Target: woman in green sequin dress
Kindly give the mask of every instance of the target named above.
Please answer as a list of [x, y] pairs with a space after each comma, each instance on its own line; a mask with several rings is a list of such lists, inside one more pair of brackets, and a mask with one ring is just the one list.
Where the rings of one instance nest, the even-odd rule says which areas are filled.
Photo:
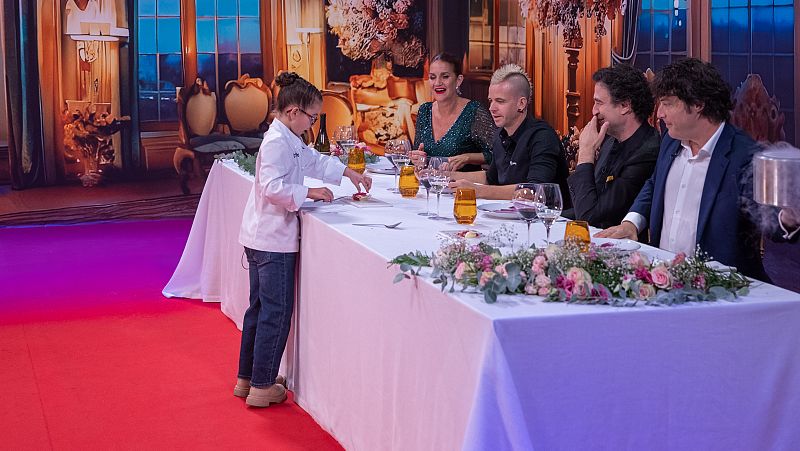
[[450, 54], [440, 53], [431, 60], [429, 76], [434, 101], [422, 104], [418, 112], [414, 145], [417, 149], [412, 156], [426, 155], [448, 157], [449, 166], [454, 170], [471, 171], [480, 170], [482, 164], [490, 164], [492, 156], [492, 140], [496, 129], [490, 114], [478, 101], [465, 99], [459, 95], [459, 87], [463, 79], [461, 61]]

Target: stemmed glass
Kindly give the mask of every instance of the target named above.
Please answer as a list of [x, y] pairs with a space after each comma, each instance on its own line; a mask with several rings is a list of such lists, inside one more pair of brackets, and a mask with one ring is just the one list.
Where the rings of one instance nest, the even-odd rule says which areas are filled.
[[425, 212], [419, 213], [417, 214], [421, 216], [434, 216], [430, 211], [429, 204], [431, 184], [430, 182], [430, 178], [432, 170], [429, 166], [429, 162], [430, 158], [427, 156], [421, 156], [413, 161], [417, 178], [425, 189], [426, 191], [426, 208]]
[[343, 125], [337, 127], [334, 132], [334, 139], [338, 145], [342, 148], [343, 154], [348, 155], [350, 149], [355, 146], [356, 141], [355, 132], [355, 127], [351, 125]]
[[410, 161], [410, 155], [411, 148], [410, 144], [407, 140], [399, 139], [397, 140], [390, 140], [386, 143], [384, 156], [386, 156], [393, 165], [395, 170], [394, 172], [395, 178], [393, 187], [388, 189], [390, 192], [399, 193], [398, 184], [399, 167], [406, 164]]
[[538, 184], [536, 196], [537, 216], [545, 226], [546, 230], [546, 244], [550, 245], [550, 229], [555, 220], [560, 216], [563, 208], [563, 202], [559, 184], [549, 183]]
[[538, 212], [537, 203], [537, 198], [538, 184], [532, 183], [522, 183], [517, 185], [512, 200], [513, 206], [520, 217], [526, 221], [527, 227], [527, 237], [526, 248], [530, 248], [531, 244], [530, 234], [531, 224], [536, 221]]
[[428, 167], [430, 171], [428, 179], [431, 187], [437, 196], [437, 203], [436, 214], [428, 217], [428, 219], [437, 220], [448, 220], [448, 218], [439, 215], [440, 209], [440, 198], [443, 191], [448, 185], [450, 181], [449, 173], [446, 169], [447, 165], [447, 159], [439, 157], [429, 157]]

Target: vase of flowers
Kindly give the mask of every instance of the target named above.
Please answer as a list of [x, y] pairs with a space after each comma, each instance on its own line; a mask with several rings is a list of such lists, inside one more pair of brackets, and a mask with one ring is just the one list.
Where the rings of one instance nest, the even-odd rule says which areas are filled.
[[83, 163], [83, 171], [78, 174], [83, 186], [96, 186], [102, 182], [104, 166], [113, 164], [115, 157], [111, 137], [120, 130], [130, 118], [128, 116], [116, 118], [105, 112], [101, 113], [91, 110], [82, 111], [78, 110], [71, 111], [65, 110], [62, 115], [64, 122], [64, 134], [65, 156], [72, 161]]

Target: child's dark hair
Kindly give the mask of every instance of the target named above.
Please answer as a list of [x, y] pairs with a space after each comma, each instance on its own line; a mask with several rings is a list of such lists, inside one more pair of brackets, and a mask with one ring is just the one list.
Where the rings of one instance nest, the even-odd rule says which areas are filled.
[[281, 72], [275, 79], [275, 83], [281, 88], [277, 96], [277, 111], [283, 111], [292, 106], [296, 106], [302, 109], [306, 109], [318, 102], [322, 102], [322, 94], [317, 88], [294, 72]]

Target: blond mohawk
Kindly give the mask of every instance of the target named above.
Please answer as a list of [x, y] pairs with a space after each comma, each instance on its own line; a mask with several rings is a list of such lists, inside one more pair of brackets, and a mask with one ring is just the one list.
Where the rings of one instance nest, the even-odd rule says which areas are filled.
[[519, 93], [526, 98], [530, 99], [533, 89], [532, 83], [530, 79], [523, 69], [523, 68], [515, 64], [505, 64], [495, 71], [491, 78], [490, 84], [496, 84], [507, 81], [511, 81], [521, 92]]

